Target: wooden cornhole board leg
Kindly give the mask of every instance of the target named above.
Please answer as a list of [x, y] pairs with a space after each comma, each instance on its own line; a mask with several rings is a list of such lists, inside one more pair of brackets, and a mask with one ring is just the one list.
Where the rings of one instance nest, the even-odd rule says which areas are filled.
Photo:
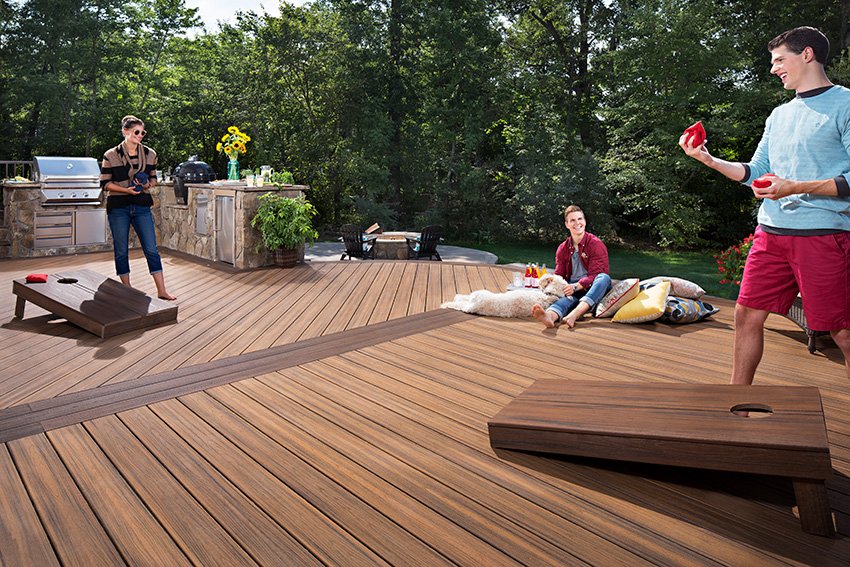
[[48, 282], [28, 284], [25, 279], [13, 280], [13, 294], [17, 295], [15, 317], [23, 318], [26, 301], [30, 302], [102, 338], [106, 338], [131, 331], [176, 321], [178, 308], [175, 303], [148, 296], [139, 290], [131, 288], [90, 270], [48, 274]]
[[[539, 380], [511, 402], [488, 422], [491, 446], [495, 448], [542, 452], [736, 472], [783, 476], [792, 479], [802, 528], [806, 532], [827, 536], [835, 535], [825, 482], [832, 474], [828, 442], [819, 391], [812, 387], [754, 386], [598, 382], [556, 380]], [[751, 417], [744, 417], [741, 412], [747, 410]]]
[[22, 297], [18, 296], [16, 299], [15, 318], [23, 318], [25, 309], [26, 300]]
[[802, 529], [808, 533], [830, 537], [834, 536], [835, 528], [824, 480], [798, 479], [793, 479], [793, 483], [796, 502]]

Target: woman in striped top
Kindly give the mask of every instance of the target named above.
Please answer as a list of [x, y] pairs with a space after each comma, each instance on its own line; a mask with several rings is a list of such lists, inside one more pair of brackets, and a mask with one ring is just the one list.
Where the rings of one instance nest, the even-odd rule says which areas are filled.
[[156, 183], [157, 156], [154, 150], [141, 143], [146, 134], [143, 121], [133, 115], [122, 118], [122, 132], [125, 140], [104, 154], [101, 167], [100, 184], [107, 193], [107, 215], [113, 240], [116, 271], [122, 283], [130, 287], [129, 242], [129, 230], [132, 225], [137, 235], [145, 255], [149, 270], [154, 280], [159, 298], [169, 300], [177, 299], [168, 292], [165, 285], [161, 259], [157, 248], [152, 210], [153, 200], [149, 191]]

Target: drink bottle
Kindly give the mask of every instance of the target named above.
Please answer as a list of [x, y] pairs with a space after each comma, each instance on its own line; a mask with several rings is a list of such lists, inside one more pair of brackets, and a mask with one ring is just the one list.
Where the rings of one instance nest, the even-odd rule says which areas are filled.
[[546, 264], [543, 264], [540, 273], [540, 277], [544, 276], [547, 272]]
[[524, 285], [524, 286], [528, 288], [532, 287], [532, 275], [531, 264], [527, 263], [525, 272]]
[[540, 274], [539, 271], [538, 266], [535, 262], [532, 267], [532, 287], [534, 288], [538, 288], [539, 286], [539, 278]]

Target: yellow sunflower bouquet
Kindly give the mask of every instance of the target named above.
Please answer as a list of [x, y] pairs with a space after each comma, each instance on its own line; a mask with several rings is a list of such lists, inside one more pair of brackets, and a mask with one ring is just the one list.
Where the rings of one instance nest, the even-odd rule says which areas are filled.
[[247, 150], [246, 145], [251, 139], [248, 135], [240, 131], [238, 127], [234, 126], [229, 126], [226, 133], [222, 136], [221, 141], [217, 143], [216, 150], [222, 152], [227, 155], [229, 159], [227, 180], [240, 180], [238, 158], [240, 154], [244, 154]]

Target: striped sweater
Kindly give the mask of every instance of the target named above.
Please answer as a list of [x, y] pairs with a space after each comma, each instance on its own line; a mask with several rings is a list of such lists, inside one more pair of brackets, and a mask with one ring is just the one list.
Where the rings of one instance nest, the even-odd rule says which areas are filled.
[[[157, 154], [152, 148], [139, 144], [141, 151], [131, 156], [126, 149], [124, 142], [108, 150], [104, 155], [101, 165], [100, 182], [101, 188], [105, 189], [107, 183], [112, 182], [124, 187], [131, 187], [133, 175], [141, 171], [147, 173], [152, 179], [156, 180], [157, 160]], [[125, 207], [129, 205], [152, 206], [154, 201], [148, 191], [137, 194], [128, 194], [120, 193], [108, 194], [107, 201], [107, 211], [112, 209]]]

